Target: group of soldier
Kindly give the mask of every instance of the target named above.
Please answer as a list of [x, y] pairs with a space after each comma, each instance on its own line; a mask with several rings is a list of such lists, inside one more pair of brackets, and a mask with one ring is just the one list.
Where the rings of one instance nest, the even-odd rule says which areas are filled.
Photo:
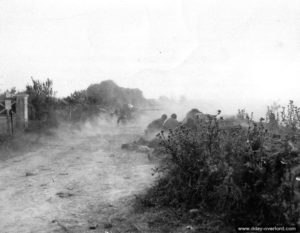
[[178, 121], [176, 113], [174, 113], [169, 117], [165, 114], [161, 115], [160, 119], [153, 120], [147, 127], [144, 135], [137, 140], [131, 143], [122, 144], [122, 148], [125, 149], [141, 151], [147, 148], [147, 152], [150, 148], [154, 148], [159, 144], [158, 140], [156, 136], [162, 131], [168, 134], [170, 130], [174, 130], [181, 125], [192, 130], [197, 130], [200, 122], [204, 121], [208, 121], [211, 117], [217, 117], [220, 113], [219, 111], [217, 115], [211, 115], [202, 113], [197, 109], [191, 109], [187, 113], [182, 121]]
[[172, 130], [173, 130], [181, 124], [189, 128], [194, 128], [197, 123], [198, 119], [205, 119], [206, 115], [208, 114], [204, 114], [197, 109], [191, 109], [186, 115], [184, 119], [180, 122], [177, 119], [177, 115], [174, 113], [168, 118], [166, 114], [163, 114], [160, 118], [153, 121], [148, 125], [146, 131], [145, 129], [146, 136], [150, 137], [156, 134], [161, 131], [169, 132], [167, 131]]
[[171, 130], [175, 129], [178, 125], [179, 123], [177, 119], [177, 115], [176, 114], [172, 114], [170, 118], [167, 117], [167, 114], [163, 114], [160, 118], [153, 121], [148, 125], [146, 130], [146, 134], [149, 135], [156, 133], [159, 131], [164, 130]]
[[146, 130], [146, 134], [151, 134], [156, 133], [160, 131], [164, 131], [168, 132], [169, 130], [173, 130], [180, 125], [182, 125], [186, 127], [187, 128], [196, 130], [199, 125], [199, 122], [207, 122], [211, 119], [218, 118], [218, 119], [222, 119], [224, 118], [220, 116], [221, 112], [219, 109], [216, 115], [207, 114], [203, 113], [197, 109], [195, 108], [194, 108], [189, 111], [188, 111], [183, 120], [179, 122], [177, 119], [177, 115], [174, 113], [168, 118], [166, 114], [163, 114], [160, 119], [155, 120], [148, 125]]
[[[177, 114], [175, 113], [171, 114], [169, 118], [166, 114], [162, 114], [160, 118], [152, 121], [147, 127], [145, 131], [145, 138], [150, 139], [154, 137], [161, 131], [168, 132], [175, 129], [180, 125], [184, 125], [186, 127], [191, 129], [195, 129], [199, 120], [206, 120], [208, 116], [212, 116], [214, 115], [205, 114], [199, 111], [198, 109], [194, 108], [187, 112], [186, 116], [183, 120], [179, 122], [177, 118]], [[136, 109], [132, 105], [128, 104], [121, 107], [123, 108], [118, 109], [111, 114], [112, 117], [115, 116], [117, 117], [117, 124], [126, 124], [129, 120], [134, 118], [135, 113]]]

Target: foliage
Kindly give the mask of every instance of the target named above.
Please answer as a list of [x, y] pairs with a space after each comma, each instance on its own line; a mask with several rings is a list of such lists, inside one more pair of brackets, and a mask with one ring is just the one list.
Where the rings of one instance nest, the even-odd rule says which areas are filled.
[[300, 125], [300, 108], [294, 105], [294, 103], [291, 99], [287, 107], [283, 107], [281, 113], [281, 119], [282, 117], [281, 125], [285, 127], [285, 129], [289, 130], [290, 132], [294, 133], [299, 129]]
[[67, 119], [75, 121], [83, 121], [93, 116], [98, 115], [102, 113], [115, 113], [120, 111], [129, 104], [131, 104], [134, 106], [143, 106], [146, 104], [152, 104], [146, 100], [143, 96], [142, 92], [138, 89], [133, 89], [120, 87], [111, 80], [107, 80], [97, 84], [92, 84], [85, 90], [80, 91], [76, 91], [66, 98], [64, 98], [65, 103], [69, 106], [69, 113]]
[[7, 93], [13, 96], [17, 94], [17, 92], [16, 87], [13, 87], [9, 90], [8, 88], [5, 92], [1, 92], [1, 89], [0, 92], [0, 97], [1, 99], [5, 98]]
[[82, 90], [80, 91], [76, 91], [74, 92], [69, 96], [64, 99], [71, 105], [81, 104], [85, 104], [87, 101], [87, 95], [86, 90]]
[[69, 96], [63, 99], [67, 103], [68, 111], [68, 117], [64, 117], [70, 120], [77, 122], [75, 121], [83, 121], [93, 116], [95, 116], [101, 112], [101, 109], [95, 102], [88, 98], [87, 92], [86, 90], [82, 90], [80, 91], [76, 91], [74, 92]]
[[252, 121], [253, 117], [253, 113], [252, 113], [249, 115], [246, 111], [245, 109], [238, 109], [237, 118], [237, 119], [242, 120], [249, 120], [251, 119]]
[[146, 100], [143, 96], [142, 92], [138, 89], [133, 89], [120, 87], [110, 80], [106, 80], [108, 81], [104, 81], [99, 84], [94, 84], [89, 86], [86, 91], [88, 100], [92, 103], [98, 104], [102, 106], [103, 107], [113, 107], [122, 106], [125, 104], [132, 104], [136, 106], [145, 104]]
[[[299, 214], [296, 198], [295, 177], [294, 167], [298, 164], [298, 152], [293, 145], [289, 137], [284, 137], [280, 140], [274, 139], [267, 129], [267, 123], [250, 121], [249, 128], [237, 127], [227, 127], [219, 120], [211, 116], [208, 120], [198, 122], [197, 130], [191, 130], [181, 126], [175, 130], [168, 133], [161, 132], [160, 137], [161, 145], [164, 152], [170, 155], [170, 159], [155, 170], [162, 175], [155, 186], [149, 191], [145, 198], [148, 205], [165, 206], [187, 210], [196, 208], [217, 214], [222, 220], [235, 226], [248, 225], [256, 226], [265, 225], [296, 224]], [[294, 122], [297, 112], [295, 107], [290, 106], [286, 116], [283, 120], [285, 128], [294, 128]]]
[[34, 120], [46, 122], [52, 125], [53, 125], [57, 124], [54, 109], [55, 105], [55, 101], [53, 88], [53, 84], [52, 80], [48, 79], [44, 82], [39, 81], [32, 78], [32, 84], [26, 86], [26, 92], [29, 96], [28, 100], [29, 104], [29, 119]]

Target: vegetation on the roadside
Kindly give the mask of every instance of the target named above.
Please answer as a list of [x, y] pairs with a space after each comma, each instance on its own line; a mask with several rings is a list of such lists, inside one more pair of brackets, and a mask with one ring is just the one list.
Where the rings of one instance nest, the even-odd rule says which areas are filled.
[[106, 80], [98, 84], [94, 84], [90, 85], [86, 90], [76, 91], [67, 97], [63, 99], [65, 104], [69, 109], [68, 116], [72, 121], [85, 120], [92, 116], [98, 115], [102, 113], [112, 112], [123, 107], [125, 105], [130, 104], [136, 107], [147, 106], [150, 102], [146, 99], [145, 99], [142, 92], [138, 89], [124, 88], [119, 86], [111, 80]]
[[[224, 225], [233, 227], [244, 226], [269, 226], [296, 225], [299, 218], [299, 187], [296, 180], [299, 163], [299, 128], [300, 124], [299, 109], [291, 100], [289, 105], [281, 111], [269, 108], [266, 119], [261, 118], [259, 122], [254, 121], [241, 109], [238, 115], [239, 120], [244, 120], [248, 127], [233, 127], [227, 124], [226, 120], [222, 120], [212, 116], [198, 121], [196, 129], [189, 129], [183, 126], [167, 133], [162, 132], [159, 136], [161, 149], [170, 157], [155, 170], [161, 175], [155, 184], [142, 199], [142, 203], [146, 206], [151, 206], [173, 208], [179, 213], [189, 213], [192, 221], [198, 226], [199, 230], [205, 230], [209, 232], [219, 232]], [[213, 227], [207, 228], [205, 213], [213, 217]]]
[[[125, 104], [130, 104], [136, 107], [151, 105], [151, 101], [145, 99], [142, 92], [138, 89], [124, 88], [119, 86], [111, 80], [104, 81], [98, 84], [92, 84], [86, 89], [80, 91], [76, 91], [64, 98], [56, 98], [53, 86], [53, 82], [50, 78], [43, 81], [37, 79], [31, 78], [31, 83], [26, 86], [26, 90], [17, 93], [16, 89], [14, 88], [7, 92], [13, 95], [20, 93], [24, 93], [28, 94], [28, 110], [30, 124], [28, 125], [34, 130], [49, 127], [57, 126], [59, 121], [65, 121], [80, 122], [102, 114], [109, 114], [117, 109], [122, 108]], [[4, 97], [5, 94], [0, 95]]]
[[58, 124], [56, 115], [55, 111], [56, 105], [56, 100], [54, 95], [53, 84], [52, 80], [48, 79], [44, 82], [39, 81], [32, 78], [32, 84], [27, 84], [25, 93], [28, 94], [29, 118], [31, 122], [36, 122], [39, 127], [51, 126], [55, 126]]

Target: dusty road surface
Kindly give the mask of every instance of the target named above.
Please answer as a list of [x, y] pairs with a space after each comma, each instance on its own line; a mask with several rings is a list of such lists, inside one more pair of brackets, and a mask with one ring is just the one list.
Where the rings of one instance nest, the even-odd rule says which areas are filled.
[[122, 151], [120, 145], [131, 140], [141, 133], [139, 128], [130, 127], [116, 128], [111, 128], [100, 126], [87, 125], [80, 130], [66, 128], [62, 129], [50, 136], [39, 138], [39, 146], [19, 156], [0, 162], [0, 233], [54, 232], [104, 232], [108, 233], [123, 232], [151, 232], [146, 226], [128, 222], [127, 214], [129, 200], [133, 199], [135, 195], [143, 191], [153, 182], [152, 169], [155, 165], [150, 163], [146, 154]]

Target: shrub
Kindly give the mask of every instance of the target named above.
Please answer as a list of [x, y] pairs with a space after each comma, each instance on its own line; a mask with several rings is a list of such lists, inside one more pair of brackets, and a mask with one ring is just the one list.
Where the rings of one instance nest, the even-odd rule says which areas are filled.
[[279, 140], [274, 140], [266, 129], [266, 123], [263, 123], [263, 119], [257, 123], [250, 121], [249, 128], [237, 127], [227, 127], [213, 116], [207, 120], [198, 122], [197, 130], [191, 130], [181, 126], [167, 134], [163, 132], [159, 136], [162, 149], [166, 153], [170, 155], [170, 159], [155, 170], [163, 175], [146, 196], [148, 205], [166, 206], [185, 210], [197, 208], [222, 216], [223, 221], [236, 226], [247, 225], [265, 225], [296, 224], [299, 215], [295, 193], [295, 174], [293, 174], [293, 167], [298, 164], [296, 151], [290, 145], [289, 138]]
[[44, 82], [39, 81], [32, 78], [32, 85], [27, 85], [26, 88], [26, 92], [29, 96], [28, 102], [29, 104], [29, 120], [43, 121], [45, 126], [46, 125], [50, 125], [52, 126], [57, 125], [57, 121], [55, 111], [55, 101], [53, 87], [53, 82], [49, 79], [48, 79]]

